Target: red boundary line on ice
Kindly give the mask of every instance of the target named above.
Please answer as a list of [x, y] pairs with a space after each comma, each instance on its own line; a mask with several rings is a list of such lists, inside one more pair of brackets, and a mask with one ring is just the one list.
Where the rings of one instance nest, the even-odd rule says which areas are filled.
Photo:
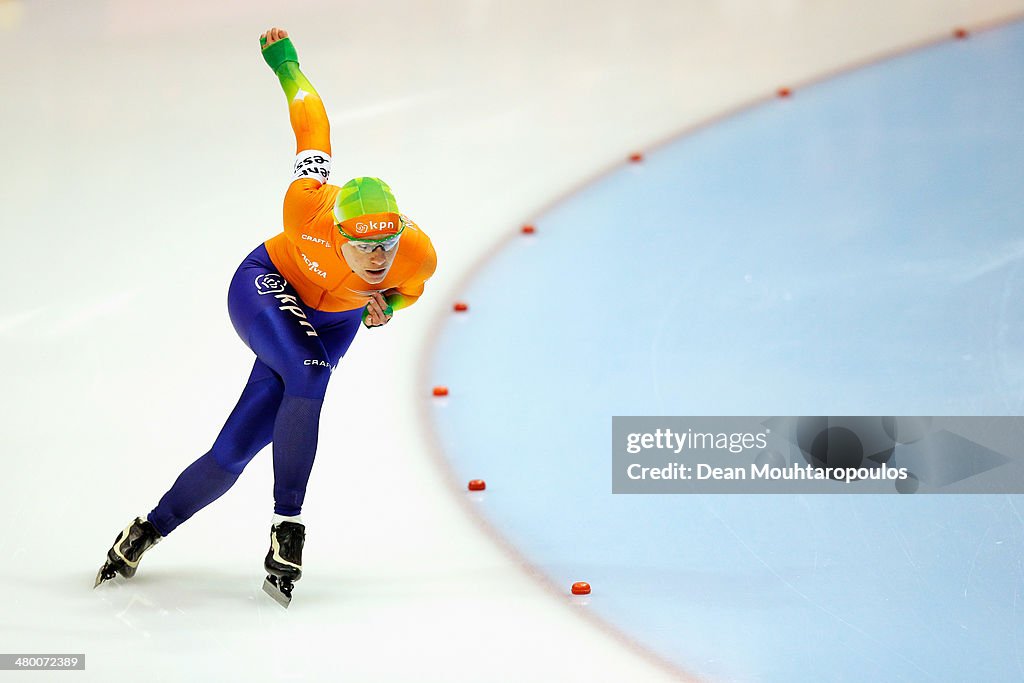
[[[427, 341], [422, 347], [417, 380], [417, 392], [423, 392], [418, 404], [419, 419], [428, 439], [427, 449], [464, 509], [482, 532], [508, 555], [510, 559], [566, 607], [581, 615], [599, 630], [649, 662], [684, 681], [702, 680], [639, 642], [590, 610], [581, 610], [569, 601], [566, 589], [557, 585], [539, 569], [472, 505], [467, 496], [462, 494], [464, 486], [447, 460], [430, 411], [433, 398], [426, 393], [429, 386], [429, 360], [435, 356], [442, 328], [453, 314], [450, 305], [445, 304], [442, 315], [437, 315], [430, 326]], [[950, 41], [960, 40], [954, 32], [962, 28], [967, 30], [967, 40], [977, 33], [996, 29], [1024, 20], [1024, 12], [977, 24], [954, 27], [941, 36], [928, 38], [863, 59], [793, 84], [778, 84], [798, 96], [801, 90], [831, 79]], [[641, 151], [644, 155], [779, 97], [777, 91], [745, 102], [660, 139]], [[574, 185], [540, 207], [523, 225], [540, 225], [543, 237], [543, 224], [539, 219], [560, 203], [607, 176], [633, 163], [627, 154], [623, 159]], [[457, 293], [465, 291], [468, 285], [499, 252], [515, 239], [524, 239], [517, 229], [487, 250], [463, 276], [454, 288]], [[448, 296], [446, 301], [455, 301], [458, 296]]]

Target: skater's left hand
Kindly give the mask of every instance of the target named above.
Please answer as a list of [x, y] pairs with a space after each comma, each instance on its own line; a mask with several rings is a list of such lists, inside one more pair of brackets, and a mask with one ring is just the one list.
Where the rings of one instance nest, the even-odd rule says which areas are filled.
[[393, 311], [382, 295], [378, 292], [371, 293], [371, 299], [365, 308], [366, 312], [363, 318], [364, 325], [368, 328], [382, 326], [388, 323], [393, 315]]

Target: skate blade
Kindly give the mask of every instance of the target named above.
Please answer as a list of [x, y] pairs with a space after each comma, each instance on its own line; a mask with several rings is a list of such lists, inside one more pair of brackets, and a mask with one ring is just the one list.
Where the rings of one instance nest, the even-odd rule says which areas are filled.
[[107, 565], [105, 564], [101, 566], [97, 573], [94, 585], [94, 589], [103, 583], [113, 578], [114, 577], [104, 577], [104, 570], [107, 569]]
[[282, 592], [278, 586], [271, 581], [269, 577], [266, 577], [263, 586], [263, 590], [280, 605], [286, 609], [289, 607], [291, 600], [291, 596]]

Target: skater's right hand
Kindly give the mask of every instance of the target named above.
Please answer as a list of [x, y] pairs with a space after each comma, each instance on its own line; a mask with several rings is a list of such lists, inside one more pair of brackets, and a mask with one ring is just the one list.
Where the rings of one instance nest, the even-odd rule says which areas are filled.
[[379, 292], [373, 292], [371, 296], [371, 300], [366, 307], [363, 319], [365, 326], [369, 328], [385, 325], [389, 322], [393, 314], [393, 310], [384, 298]]
[[288, 37], [287, 31], [282, 28], [274, 27], [264, 32], [260, 37], [260, 43], [263, 50], [267, 49], [271, 45], [278, 41]]

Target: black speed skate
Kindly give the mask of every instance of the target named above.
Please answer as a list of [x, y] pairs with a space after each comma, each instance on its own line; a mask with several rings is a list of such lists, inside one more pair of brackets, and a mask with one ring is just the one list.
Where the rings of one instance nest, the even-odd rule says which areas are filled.
[[149, 548], [159, 542], [162, 538], [153, 525], [147, 520], [137, 517], [129, 526], [119, 533], [107, 555], [107, 560], [97, 574], [94, 588], [118, 574], [125, 578], [130, 578], [134, 576], [142, 556]]
[[292, 522], [283, 522], [272, 526], [270, 534], [271, 546], [265, 559], [265, 568], [268, 574], [263, 585], [263, 590], [283, 607], [287, 608], [290, 603], [294, 582], [301, 578], [302, 551], [304, 543], [304, 525]]

